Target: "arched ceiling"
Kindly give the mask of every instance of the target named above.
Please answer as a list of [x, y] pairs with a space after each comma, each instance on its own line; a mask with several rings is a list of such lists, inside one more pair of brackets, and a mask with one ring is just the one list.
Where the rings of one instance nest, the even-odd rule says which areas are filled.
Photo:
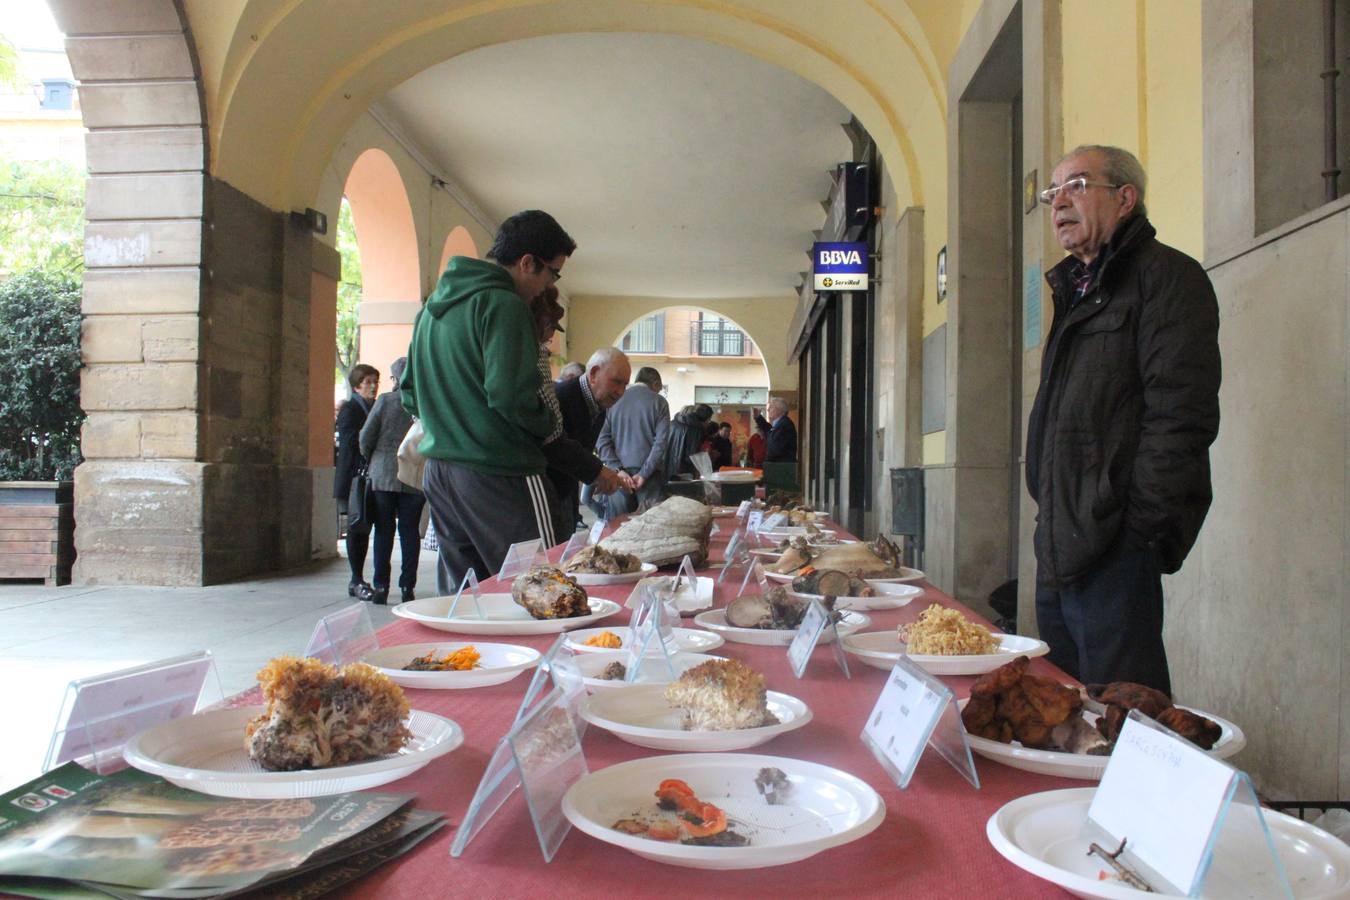
[[[576, 227], [583, 204], [600, 204], [613, 251], [593, 255], [590, 273], [579, 254], [569, 289], [665, 293], [674, 270], [727, 276], [727, 262], [709, 261], [706, 245], [672, 246], [669, 260], [638, 259], [652, 273], [644, 285], [620, 284], [626, 237], [649, 244], [723, 219], [722, 243], [745, 235], [750, 215], [756, 232], [775, 232], [776, 256], [755, 256], [752, 265], [773, 267], [775, 283], [697, 288], [719, 294], [791, 290], [820, 213], [807, 202], [824, 198], [825, 182], [804, 170], [839, 162], [837, 119], [852, 112], [877, 141], [902, 208], [946, 195], [945, 65], [976, 0], [630, 0], [395, 0], [184, 0], [201, 67], [209, 123], [211, 173], [277, 210], [314, 205], [320, 179], [336, 145], [362, 112], [380, 103], [439, 165], [464, 174], [462, 188], [498, 217], [526, 203], [552, 208], [583, 243], [593, 230]], [[582, 182], [569, 195], [573, 208], [550, 201], [539, 188], [550, 180], [545, 166], [531, 165], [526, 176], [499, 180], [501, 195], [474, 189], [495, 179], [475, 163], [472, 126], [426, 114], [437, 105], [443, 110], [469, 109], [517, 136], [539, 123], [538, 139], [617, 156], [629, 141], [634, 159], [669, 173], [660, 195], [638, 190], [651, 184], [642, 167], [630, 165], [621, 175], [638, 183], [611, 185], [560, 164], [552, 175]], [[606, 57], [642, 57], [622, 41], [644, 41], [669, 77], [635, 69], [603, 79]], [[627, 122], [658, 123], [657, 132], [623, 129], [610, 102], [641, 100], [640, 87], [656, 102], [631, 108]], [[506, 142], [488, 151], [502, 172], [537, 159], [538, 149], [519, 155]], [[586, 109], [584, 93], [607, 87], [606, 109]], [[467, 90], [436, 90], [436, 71], [453, 75]], [[676, 38], [703, 42], [699, 51], [671, 52]], [[945, 225], [945, 210], [934, 208], [929, 221], [935, 231]], [[568, 59], [564, 51], [594, 48], [586, 59]], [[485, 79], [474, 61], [496, 69], [496, 79]], [[793, 151], [796, 170], [775, 170]], [[560, 88], [567, 78], [583, 95]], [[734, 146], [736, 136], [759, 147]], [[613, 226], [632, 221], [631, 234]]]
[[815, 229], [820, 227], [829, 169], [852, 154], [842, 127], [849, 111], [818, 87], [788, 72], [716, 44], [665, 35], [579, 34], [538, 38], [474, 50], [432, 68], [396, 88], [379, 106], [445, 173], [497, 221], [520, 209], [542, 207], [555, 215], [581, 246], [567, 266], [564, 284], [569, 293], [680, 297], [760, 296], [793, 292]]

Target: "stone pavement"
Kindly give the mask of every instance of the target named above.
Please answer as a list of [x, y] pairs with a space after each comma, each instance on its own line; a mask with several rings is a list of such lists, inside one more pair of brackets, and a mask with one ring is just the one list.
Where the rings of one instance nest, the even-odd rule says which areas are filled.
[[[39, 584], [0, 582], [0, 718], [9, 734], [0, 745], [0, 792], [38, 776], [66, 687], [71, 680], [205, 649], [212, 652], [226, 696], [253, 686], [255, 672], [272, 657], [284, 653], [302, 654], [318, 620], [355, 601], [347, 597], [348, 567], [345, 558], [322, 561], [291, 572], [211, 587], [68, 586], [51, 588]], [[435, 553], [423, 551], [419, 563], [419, 597], [435, 595]], [[394, 619], [388, 607], [370, 606], [376, 629]], [[395, 546], [393, 569], [397, 574], [399, 554]]]

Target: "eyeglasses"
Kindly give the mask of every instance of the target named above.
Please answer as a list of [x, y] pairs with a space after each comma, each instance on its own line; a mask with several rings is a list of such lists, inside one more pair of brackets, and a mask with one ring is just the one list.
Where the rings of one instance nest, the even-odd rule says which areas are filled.
[[1045, 205], [1052, 205], [1058, 195], [1062, 190], [1070, 198], [1081, 196], [1087, 188], [1095, 186], [1113, 189], [1118, 189], [1124, 185], [1101, 182], [1093, 182], [1081, 176], [1076, 178], [1070, 179], [1061, 185], [1051, 185], [1039, 193], [1039, 198]]
[[562, 276], [561, 270], [548, 264], [542, 259], [538, 257], [535, 257], [538, 262], [552, 274], [554, 283], [560, 280]]

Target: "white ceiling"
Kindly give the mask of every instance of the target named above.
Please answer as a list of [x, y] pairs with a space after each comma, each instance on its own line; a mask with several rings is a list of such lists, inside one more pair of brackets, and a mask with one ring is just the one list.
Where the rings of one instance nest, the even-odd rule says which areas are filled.
[[723, 46], [678, 37], [634, 34], [575, 34], [525, 40], [476, 50], [426, 70], [390, 92], [381, 109], [454, 182], [495, 221], [524, 208], [542, 208], [553, 214], [579, 245], [566, 267], [563, 286], [570, 294], [640, 296], [695, 299], [787, 295], [795, 292], [829, 187], [827, 172], [850, 155], [850, 144], [840, 125], [849, 119], [849, 111], [820, 88], [790, 73]]

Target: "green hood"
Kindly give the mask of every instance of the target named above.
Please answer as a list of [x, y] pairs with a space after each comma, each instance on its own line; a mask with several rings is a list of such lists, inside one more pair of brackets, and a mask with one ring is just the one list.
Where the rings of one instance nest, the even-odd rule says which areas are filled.
[[539, 397], [538, 346], [528, 306], [516, 293], [509, 272], [494, 263], [463, 257], [453, 257], [416, 321], [402, 383], [404, 408], [421, 419], [426, 434], [418, 449], [426, 456], [445, 460], [485, 473], [511, 475], [541, 474], [547, 465], [539, 443], [552, 431], [551, 413]]

